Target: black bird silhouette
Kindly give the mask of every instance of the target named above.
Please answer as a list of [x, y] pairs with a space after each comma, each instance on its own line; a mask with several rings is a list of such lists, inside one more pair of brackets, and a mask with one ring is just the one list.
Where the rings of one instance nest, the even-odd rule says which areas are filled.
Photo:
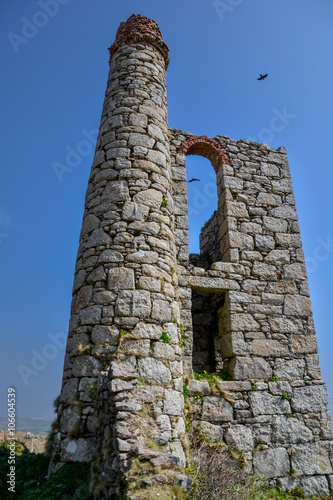
[[256, 79], [259, 80], [264, 80], [268, 75], [269, 74], [262, 75], [261, 73], [259, 78]]
[[194, 181], [200, 181], [200, 179], [192, 178], [192, 179], [188, 181], [190, 183]]

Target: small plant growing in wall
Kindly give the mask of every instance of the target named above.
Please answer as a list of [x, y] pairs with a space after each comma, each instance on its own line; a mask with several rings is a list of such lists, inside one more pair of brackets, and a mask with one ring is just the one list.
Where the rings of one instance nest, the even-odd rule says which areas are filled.
[[160, 338], [163, 342], [167, 344], [171, 344], [171, 340], [167, 331], [165, 329], [162, 333], [161, 338]]
[[168, 201], [166, 197], [164, 195], [163, 198], [161, 205], [166, 208], [168, 207]]
[[254, 391], [258, 391], [259, 390], [257, 386], [255, 385], [257, 384], [252, 383], [251, 386], [251, 390]]
[[93, 400], [96, 400], [97, 398], [98, 393], [97, 380], [90, 384], [89, 394], [88, 392], [89, 397]]
[[120, 329], [120, 335], [127, 335], [131, 333], [131, 332], [125, 329]]
[[184, 385], [183, 388], [183, 392], [184, 398], [190, 397], [189, 396], [189, 391], [186, 385]]
[[278, 377], [274, 376], [271, 377], [270, 378], [269, 376], [268, 381], [273, 382], [278, 382]]
[[281, 396], [280, 394], [280, 399], [283, 400], [289, 400], [291, 399], [286, 391], [285, 394], [284, 392]]
[[185, 345], [186, 341], [185, 329], [183, 324], [180, 324], [180, 332], [181, 338], [179, 342], [179, 345], [182, 349]]
[[292, 417], [292, 413], [288, 412], [285, 412], [284, 415], [286, 418], [291, 418]]

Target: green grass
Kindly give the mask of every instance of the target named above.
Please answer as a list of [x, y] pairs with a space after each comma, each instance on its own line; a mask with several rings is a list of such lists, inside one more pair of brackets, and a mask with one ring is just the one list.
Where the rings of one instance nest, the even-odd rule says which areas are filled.
[[[21, 494], [26, 495], [27, 489], [24, 485], [25, 483], [30, 482], [30, 484], [36, 483], [46, 476], [49, 462], [49, 458], [43, 454], [37, 454], [31, 453], [26, 449], [22, 443], [16, 443], [16, 457], [15, 461], [16, 489], [14, 494], [8, 490], [9, 484], [7, 483], [9, 468], [8, 459], [9, 455], [9, 451], [6, 447], [6, 442], [0, 444], [0, 498], [18, 498]], [[21, 498], [25, 498], [23, 495]]]
[[0, 499], [13, 498], [20, 500], [67, 500], [71, 499], [80, 500], [94, 500], [89, 492], [90, 474], [90, 464], [83, 464], [79, 463], [67, 464], [62, 467], [46, 482], [46, 479], [50, 458], [44, 454], [40, 454], [30, 453], [21, 442], [16, 444], [16, 457], [15, 461], [16, 483], [15, 493], [8, 491], [7, 476], [9, 469], [8, 460], [9, 452], [5, 442], [0, 444]]
[[22, 495], [17, 497], [20, 500], [67, 500], [72, 499], [79, 500], [93, 500], [93, 496], [89, 493], [90, 473], [90, 464], [78, 463], [64, 464], [48, 481], [38, 487], [27, 490]]
[[207, 373], [205, 370], [204, 373], [200, 373], [194, 370], [194, 378], [197, 380], [206, 380], [209, 384], [210, 385], [214, 385], [212, 384], [216, 383], [216, 378], [220, 379], [221, 380], [227, 380], [228, 378], [228, 374], [221, 372], [217, 373], [219, 372]]

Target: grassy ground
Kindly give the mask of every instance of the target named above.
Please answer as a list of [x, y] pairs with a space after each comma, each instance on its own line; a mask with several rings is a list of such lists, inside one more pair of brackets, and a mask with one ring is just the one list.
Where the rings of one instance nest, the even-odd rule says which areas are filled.
[[52, 476], [50, 480], [46, 482], [46, 478], [49, 462], [49, 457], [43, 454], [38, 454], [30, 453], [21, 443], [17, 443], [16, 448], [16, 461], [15, 465], [16, 481], [15, 493], [8, 491], [7, 476], [9, 469], [8, 460], [9, 454], [9, 450], [6, 446], [7, 442], [0, 444], [0, 499], [13, 498], [20, 500], [66, 500], [70, 499], [81, 500], [92, 500], [89, 490], [90, 476], [90, 464], [69, 464], [64, 466]]

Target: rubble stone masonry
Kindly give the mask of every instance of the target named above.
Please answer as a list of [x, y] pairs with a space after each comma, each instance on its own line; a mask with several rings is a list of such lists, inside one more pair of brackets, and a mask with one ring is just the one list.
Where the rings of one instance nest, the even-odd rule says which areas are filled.
[[[285, 491], [300, 486], [308, 494], [333, 494], [333, 439], [326, 387], [321, 378], [305, 263], [287, 157], [284, 147], [274, 150], [267, 145], [244, 140], [234, 141], [223, 135], [211, 139], [168, 127], [165, 71], [169, 62], [168, 49], [155, 22], [134, 14], [119, 28], [115, 42], [110, 49], [110, 70], [93, 165], [89, 180], [75, 273], [70, 323], [50, 473], [66, 462], [92, 462], [94, 498], [150, 498], [149, 491], [160, 484], [164, 492], [171, 492], [174, 483], [186, 488], [188, 481], [185, 475], [187, 439], [184, 411], [183, 384], [187, 385], [186, 420], [212, 441], [222, 440], [247, 460], [246, 470], [257, 473]], [[204, 226], [200, 239], [202, 257], [189, 257], [188, 238], [186, 157], [189, 153], [209, 158], [216, 173], [218, 209]], [[195, 378], [193, 372], [224, 373], [227, 380], [216, 378], [213, 385]]]

